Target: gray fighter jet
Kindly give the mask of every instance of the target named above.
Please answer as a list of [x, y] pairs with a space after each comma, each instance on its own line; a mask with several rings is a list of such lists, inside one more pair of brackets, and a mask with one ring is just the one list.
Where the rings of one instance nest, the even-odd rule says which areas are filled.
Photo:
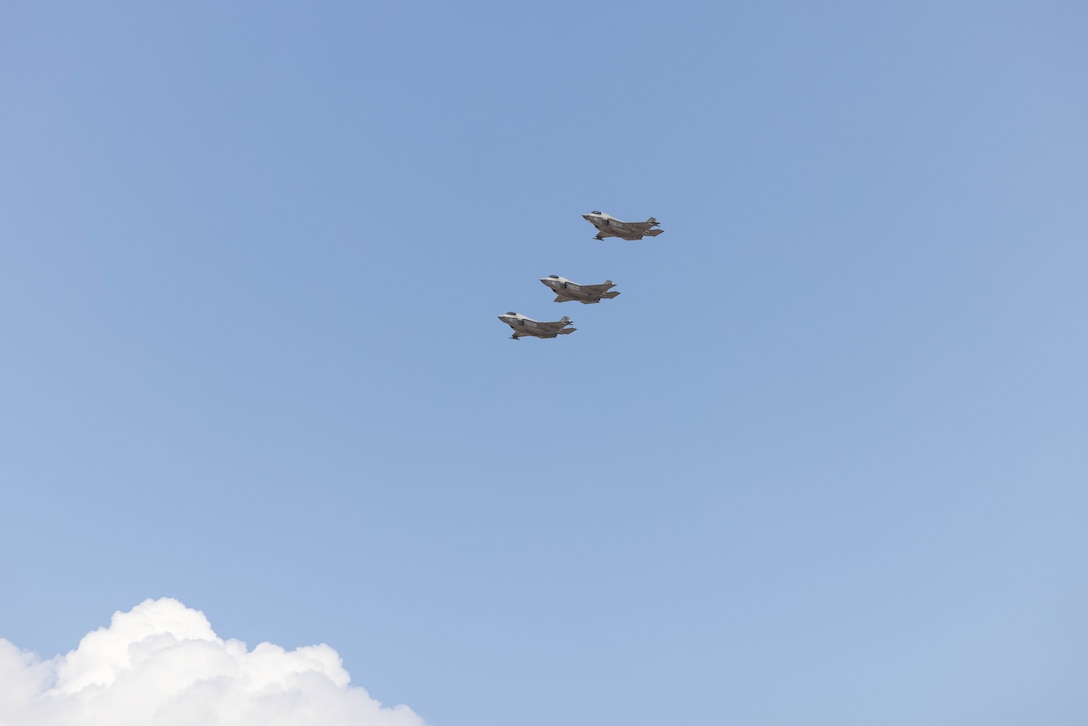
[[522, 337], [529, 336], [541, 338], [554, 338], [558, 335], [565, 335], [573, 332], [577, 329], [564, 327], [571, 323], [569, 317], [564, 316], [561, 320], [554, 322], [539, 322], [515, 312], [509, 312], [503, 315], [499, 315], [498, 318], [513, 329], [512, 339], [516, 340]]
[[605, 283], [594, 285], [580, 285], [558, 275], [550, 275], [539, 280], [558, 294], [554, 302], [578, 301], [584, 304], [599, 303], [602, 298], [612, 299], [621, 293], [609, 290], [616, 285], [609, 279]]
[[607, 237], [617, 237], [627, 240], [639, 240], [646, 236], [656, 236], [663, 233], [662, 229], [652, 229], [660, 224], [653, 216], [644, 222], [624, 222], [598, 210], [581, 216], [597, 228], [598, 232], [594, 239], [601, 240]]

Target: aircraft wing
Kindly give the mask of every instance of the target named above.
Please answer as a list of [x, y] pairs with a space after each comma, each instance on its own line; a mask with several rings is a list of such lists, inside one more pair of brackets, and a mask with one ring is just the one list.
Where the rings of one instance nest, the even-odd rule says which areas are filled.
[[559, 332], [569, 323], [565, 321], [558, 321], [556, 322], [538, 322], [530, 323], [530, 325], [543, 331], [551, 333]]

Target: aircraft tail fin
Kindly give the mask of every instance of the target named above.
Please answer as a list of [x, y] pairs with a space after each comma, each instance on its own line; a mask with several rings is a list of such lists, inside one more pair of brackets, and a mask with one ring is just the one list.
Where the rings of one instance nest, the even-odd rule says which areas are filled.
[[571, 323], [571, 319], [567, 316], [563, 316], [560, 320], [559, 322], [566, 324], [567, 324]]

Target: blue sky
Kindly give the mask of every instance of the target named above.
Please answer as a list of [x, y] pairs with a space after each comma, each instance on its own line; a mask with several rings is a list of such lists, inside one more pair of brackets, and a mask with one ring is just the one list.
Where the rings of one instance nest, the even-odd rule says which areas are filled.
[[[0, 195], [0, 295], [6, 340], [0, 362], [0, 477], [5, 505], [0, 537], [0, 637], [49, 658], [146, 598], [171, 597], [205, 613], [221, 636], [293, 647], [328, 642], [354, 680], [384, 703], [406, 703], [433, 726], [696, 722], [763, 724], [1084, 724], [1086, 694], [1088, 345], [1084, 338], [1088, 170], [1085, 10], [1078, 2], [726, 3], [183, 3], [172, 7], [119, 3], [9, 3], [0, 13]], [[639, 242], [597, 241], [580, 215], [595, 208], [629, 220], [657, 216], [666, 234]], [[597, 306], [557, 305], [538, 279], [554, 273], [585, 283], [613, 279], [623, 295]], [[579, 331], [559, 339], [513, 341], [495, 316], [512, 309], [542, 320], [570, 315]]]

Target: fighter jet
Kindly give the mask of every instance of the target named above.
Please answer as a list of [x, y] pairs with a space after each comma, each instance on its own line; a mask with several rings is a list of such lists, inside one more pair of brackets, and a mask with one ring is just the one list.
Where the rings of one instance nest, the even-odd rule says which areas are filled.
[[580, 285], [558, 275], [552, 275], [539, 279], [542, 283], [556, 292], [555, 302], [578, 301], [584, 304], [599, 303], [603, 297], [610, 299], [619, 295], [619, 291], [609, 291], [616, 284], [609, 280], [604, 283], [595, 285]]
[[657, 236], [664, 230], [652, 228], [660, 225], [654, 217], [650, 217], [644, 222], [624, 222], [597, 210], [581, 216], [597, 228], [598, 232], [594, 239], [601, 240], [607, 237], [617, 237], [627, 240], [639, 240], [646, 236]]
[[565, 316], [560, 320], [555, 322], [539, 322], [515, 312], [509, 312], [504, 315], [499, 315], [498, 318], [513, 329], [512, 339], [516, 340], [522, 337], [529, 336], [541, 338], [554, 338], [558, 335], [564, 335], [572, 333], [577, 329], [564, 327], [571, 323], [570, 318]]

